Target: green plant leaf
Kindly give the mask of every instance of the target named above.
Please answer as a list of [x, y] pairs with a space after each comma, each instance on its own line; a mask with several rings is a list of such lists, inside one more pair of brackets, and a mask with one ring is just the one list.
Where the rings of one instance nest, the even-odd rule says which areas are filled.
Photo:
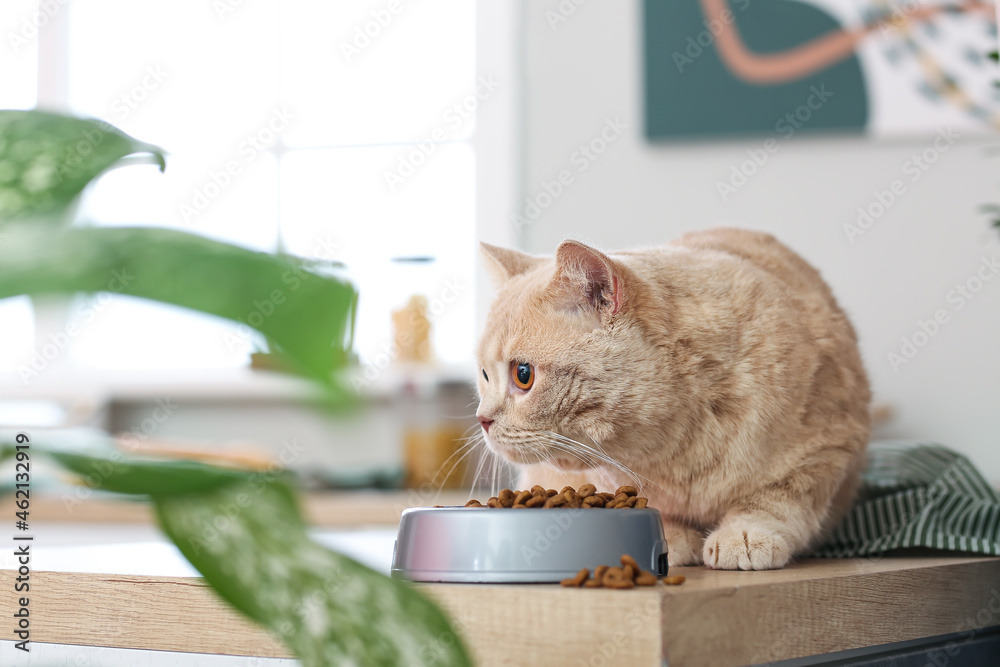
[[79, 475], [88, 486], [118, 493], [141, 495], [146, 494], [164, 497], [207, 490], [248, 478], [245, 471], [211, 466], [197, 461], [147, 458], [128, 458], [116, 450], [105, 456], [97, 456], [74, 452], [49, 450], [45, 453], [68, 470]]
[[[0, 440], [0, 464], [15, 454], [15, 450], [12, 445], [8, 445], [5, 441]], [[0, 498], [3, 498], [10, 493], [13, 493], [16, 487], [13, 480], [0, 480]]]
[[[106, 434], [76, 429], [36, 435], [32, 442], [32, 457], [45, 456], [82, 477], [90, 488], [151, 496], [162, 528], [213, 589], [240, 612], [277, 635], [307, 667], [341, 664], [471, 666], [470, 659], [446, 617], [431, 601], [409, 585], [394, 580], [310, 540], [288, 473], [280, 469], [258, 472], [221, 468], [193, 461], [143, 459], [115, 449]], [[0, 450], [6, 451], [13, 440], [12, 433], [0, 432]]]
[[84, 119], [40, 111], [0, 110], [0, 226], [14, 222], [55, 216], [66, 208], [91, 180], [126, 156], [142, 153], [149, 154], [164, 170], [165, 160], [162, 149], [136, 140], [107, 123], [94, 119]]
[[154, 498], [160, 524], [180, 550], [220, 595], [240, 611], [281, 637], [306, 667], [325, 667], [331, 665], [419, 665], [468, 666], [472, 662], [444, 614], [427, 598], [407, 584], [395, 581], [310, 540], [293, 493], [283, 480], [263, 475], [200, 493]]
[[[184, 459], [136, 456], [116, 447], [111, 437], [99, 430], [77, 429], [44, 430], [33, 435], [31, 443], [32, 458], [47, 457], [79, 477], [82, 483], [90, 487], [123, 494], [168, 496], [212, 489], [236, 481], [245, 480], [251, 472], [241, 469], [227, 468]], [[15, 453], [15, 430], [0, 430], [0, 460]]]
[[356, 290], [345, 280], [321, 273], [319, 268], [292, 257], [258, 252], [175, 230], [124, 227], [56, 229], [19, 225], [7, 232], [0, 246], [0, 298], [24, 294], [31, 295], [104, 291], [156, 300], [240, 322], [254, 328], [273, 341], [294, 370], [331, 386], [331, 372], [346, 363]]

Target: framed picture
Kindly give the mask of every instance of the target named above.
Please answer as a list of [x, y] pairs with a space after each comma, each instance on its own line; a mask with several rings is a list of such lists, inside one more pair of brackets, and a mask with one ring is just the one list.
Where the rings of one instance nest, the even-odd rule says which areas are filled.
[[769, 134], [781, 140], [799, 132], [834, 131], [883, 136], [953, 132], [967, 133], [993, 131], [1000, 126], [997, 97], [1000, 70], [990, 54], [998, 49], [994, 3], [981, 0], [729, 0], [644, 0], [644, 71], [646, 134], [651, 139]]

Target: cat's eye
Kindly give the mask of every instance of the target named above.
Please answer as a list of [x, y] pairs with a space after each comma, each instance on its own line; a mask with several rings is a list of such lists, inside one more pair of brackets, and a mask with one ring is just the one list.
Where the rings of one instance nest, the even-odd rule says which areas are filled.
[[489, 379], [486, 373], [484, 368], [482, 368], [481, 370], [484, 378], [488, 383], [489, 381]]
[[534, 377], [533, 368], [530, 364], [524, 363], [518, 363], [512, 366], [512, 378], [516, 386], [523, 390], [529, 390], [533, 383]]

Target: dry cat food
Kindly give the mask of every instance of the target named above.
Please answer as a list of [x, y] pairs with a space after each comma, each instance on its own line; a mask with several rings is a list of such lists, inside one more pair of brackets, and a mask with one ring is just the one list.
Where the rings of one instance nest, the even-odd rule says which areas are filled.
[[[585, 484], [577, 490], [568, 485], [558, 492], [554, 489], [546, 489], [538, 484], [529, 490], [516, 490], [504, 489], [496, 496], [489, 499], [485, 506], [491, 508], [570, 508], [601, 508], [612, 509], [643, 508], [647, 507], [647, 498], [638, 496], [638, 490], [632, 486], [621, 486], [614, 493], [598, 492], [593, 484]], [[465, 507], [483, 507], [482, 503], [474, 499], [466, 503]]]
[[[583, 568], [572, 578], [565, 579], [560, 582], [563, 587], [570, 587], [628, 589], [638, 586], [654, 586], [659, 578], [651, 572], [642, 570], [634, 559], [626, 554], [621, 557], [621, 567], [602, 565], [595, 568], [592, 577], [589, 568]], [[682, 583], [686, 578], [682, 575], [664, 578], [663, 582], [668, 585], [676, 585]]]

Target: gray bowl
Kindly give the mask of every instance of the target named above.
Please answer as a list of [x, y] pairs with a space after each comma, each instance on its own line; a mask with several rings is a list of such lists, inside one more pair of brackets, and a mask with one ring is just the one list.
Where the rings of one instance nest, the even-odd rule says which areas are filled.
[[520, 509], [446, 507], [407, 509], [402, 515], [393, 555], [392, 576], [404, 580], [430, 582], [535, 583], [554, 582], [573, 576], [584, 567], [592, 569], [600, 565], [618, 565], [623, 554], [630, 554], [642, 568], [663, 576], [667, 574], [667, 548], [658, 511], [653, 509]]

